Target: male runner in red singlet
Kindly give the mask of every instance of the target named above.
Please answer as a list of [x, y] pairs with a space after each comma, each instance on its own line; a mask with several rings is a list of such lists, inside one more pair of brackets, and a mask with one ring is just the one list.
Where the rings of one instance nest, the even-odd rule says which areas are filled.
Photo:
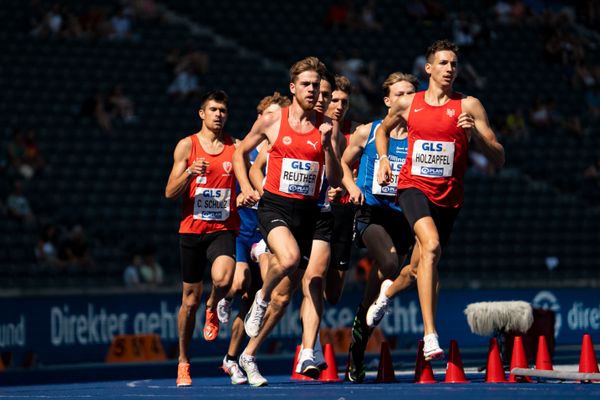
[[206, 303], [206, 320], [204, 330], [204, 338], [209, 341], [215, 340], [218, 334], [219, 324], [216, 312], [217, 303], [225, 296], [229, 289], [233, 278], [235, 263], [235, 236], [239, 228], [240, 222], [236, 207], [236, 182], [232, 167], [232, 158], [235, 148], [233, 139], [222, 131], [227, 119], [227, 95], [222, 91], [211, 91], [202, 96], [199, 116], [202, 121], [202, 127], [200, 131], [179, 141], [174, 152], [174, 162], [164, 194], [168, 198], [183, 196], [182, 220], [179, 231], [183, 289], [182, 304], [178, 313], [179, 357], [177, 386], [190, 386], [192, 382], [189, 371], [190, 367], [187, 351], [194, 330], [196, 314], [200, 303], [204, 273], [207, 262], [211, 266], [212, 288], [211, 293]]
[[[300, 315], [303, 327], [302, 350], [296, 363], [298, 373], [314, 378], [318, 377], [320, 370], [327, 367], [317, 336], [322, 314], [323, 302], [323, 282], [329, 259], [331, 234], [333, 222], [328, 202], [326, 200], [326, 192], [327, 180], [322, 180], [321, 185], [321, 190], [317, 203], [320, 211], [315, 226], [309, 260], [302, 278], [302, 290], [304, 295]], [[324, 114], [330, 104], [335, 81], [335, 76], [327, 71], [320, 82], [319, 96], [314, 108], [317, 112]], [[268, 149], [264, 148], [254, 162], [249, 173], [251, 182], [261, 195], [263, 194], [264, 171], [268, 158]], [[275, 287], [273, 297], [277, 297], [276, 304], [287, 305], [301, 280], [293, 280], [294, 286], [288, 288], [289, 282], [284, 279]], [[262, 329], [257, 336], [252, 338], [245, 351], [246, 355], [255, 353], [270, 333], [270, 329]], [[268, 327], [274, 326], [281, 318], [285, 311], [285, 306], [270, 308], [264, 323]], [[335, 149], [336, 154], [340, 153], [340, 149]]]
[[[240, 296], [240, 309], [232, 324], [231, 331], [231, 336], [227, 353], [223, 360], [222, 369], [230, 376], [232, 384], [242, 384], [247, 383], [247, 377], [240, 369], [237, 361], [240, 347], [245, 337], [243, 321], [253, 301], [255, 293], [262, 286], [262, 278], [266, 273], [268, 265], [268, 259], [253, 261], [250, 255], [252, 246], [263, 239], [259, 232], [257, 212], [254, 207], [239, 207], [238, 211], [241, 219], [240, 231], [236, 239], [236, 263], [234, 276], [230, 291], [218, 304], [217, 309], [220, 321], [224, 323], [229, 320], [233, 298]], [[276, 92], [272, 95], [264, 97], [259, 103], [257, 107], [258, 118], [267, 114], [280, 112], [281, 108], [289, 106], [291, 102], [288, 97]], [[249, 155], [251, 164], [259, 150], [258, 148]]]
[[[243, 196], [243, 203], [252, 204], [260, 198], [250, 182], [245, 157], [262, 140], [267, 139], [270, 145], [264, 192], [258, 207], [259, 224], [262, 232], [274, 257], [270, 257], [270, 265], [262, 287], [256, 294], [254, 302], [246, 317], [245, 328], [248, 335], [253, 338], [258, 335], [274, 289], [283, 280], [287, 282], [288, 292], [304, 273], [298, 269], [309, 257], [316, 220], [319, 211], [317, 207], [323, 164], [329, 181], [339, 186], [341, 175], [341, 168], [332, 147], [332, 126], [329, 119], [313, 110], [319, 95], [320, 81], [325, 72], [325, 66], [315, 57], [308, 57], [294, 64], [290, 70], [290, 90], [293, 96], [292, 104], [278, 113], [265, 116], [257, 120], [234, 154], [234, 168]], [[248, 375], [249, 384], [261, 386], [267, 383], [263, 376], [252, 378], [258, 372], [254, 357], [245, 351], [240, 357], [240, 365]], [[272, 307], [281, 307], [279, 301], [273, 301]], [[268, 331], [273, 327], [262, 327]]]
[[[416, 237], [420, 250], [420, 257], [417, 270], [417, 285], [424, 327], [424, 356], [426, 360], [443, 358], [444, 353], [439, 344], [434, 318], [437, 301], [438, 274], [437, 267], [442, 250], [449, 238], [453, 224], [463, 203], [463, 183], [467, 162], [469, 140], [473, 139], [490, 162], [498, 167], [504, 165], [504, 148], [498, 141], [488, 122], [486, 111], [478, 99], [453, 91], [453, 83], [457, 73], [458, 47], [445, 39], [432, 44], [427, 51], [425, 69], [429, 77], [429, 88], [425, 91], [398, 99], [376, 132], [376, 144], [380, 162], [378, 180], [381, 185], [389, 184], [392, 172], [387, 155], [390, 131], [403, 119], [407, 123], [409, 144], [406, 162], [401, 170], [398, 182], [398, 201]], [[386, 297], [393, 296], [394, 285], [381, 294]]]

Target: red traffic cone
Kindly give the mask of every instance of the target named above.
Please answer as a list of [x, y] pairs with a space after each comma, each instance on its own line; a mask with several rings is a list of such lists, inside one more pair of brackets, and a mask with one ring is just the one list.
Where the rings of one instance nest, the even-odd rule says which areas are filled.
[[456, 340], [451, 340], [447, 366], [446, 371], [445, 383], [469, 383], [465, 376], [464, 369], [458, 345]]
[[387, 383], [396, 382], [395, 372], [394, 372], [391, 355], [388, 342], [384, 341], [381, 343], [380, 358], [376, 380], [377, 383]]
[[592, 342], [591, 336], [588, 334], [584, 334], [583, 337], [582, 346], [580, 356], [579, 368], [579, 372], [584, 373], [599, 373], [598, 363], [595, 354]]
[[424, 358], [423, 348], [424, 346], [424, 341], [419, 339], [418, 345], [418, 349], [416, 361], [414, 382], [420, 384], [431, 384], [437, 382], [434, 377], [433, 372], [430, 361], [426, 361]]
[[490, 338], [489, 348], [485, 378], [485, 383], [502, 383], [506, 382], [506, 379], [502, 364], [502, 362], [496, 338]]
[[293, 368], [291, 376], [292, 381], [293, 380], [312, 380], [312, 379], [306, 376], [296, 372], [296, 367], [299, 359], [299, 355], [301, 350], [301, 345], [297, 345], [296, 351], [293, 363]]
[[[511, 359], [510, 370], [512, 371], [513, 368], [527, 368], [529, 367], [522, 338], [521, 336], [514, 336], [513, 346]], [[518, 377], [510, 373], [509, 377], [508, 382], [532, 382], [531, 377]]]
[[327, 368], [321, 372], [319, 377], [319, 381], [330, 382], [335, 382], [340, 381], [339, 375], [333, 347], [330, 343], [326, 343], [324, 347], [324, 357], [327, 364]]
[[545, 336], [541, 335], [540, 334], [538, 342], [538, 348], [536, 358], [536, 364], [535, 368], [539, 370], [553, 370], [553, 366], [551, 356], [550, 356]]

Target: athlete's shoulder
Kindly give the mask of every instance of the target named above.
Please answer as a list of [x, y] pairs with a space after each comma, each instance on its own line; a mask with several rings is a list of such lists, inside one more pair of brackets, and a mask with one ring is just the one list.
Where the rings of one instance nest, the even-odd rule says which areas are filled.
[[462, 104], [463, 110], [467, 111], [480, 108], [484, 106], [482, 104], [481, 102], [478, 98], [473, 96], [467, 95], [460, 93], [456, 93], [462, 97], [457, 97], [457, 99], [460, 99]]
[[191, 149], [193, 145], [193, 137], [197, 134], [196, 133], [192, 134], [191, 134], [184, 137], [179, 140], [176, 146], [178, 148], [187, 149]]
[[284, 111], [285, 109], [287, 113], [287, 108], [282, 108], [280, 111], [263, 114], [258, 117], [257, 122], [263, 126], [267, 127], [272, 125], [280, 121], [282, 117]]
[[368, 135], [374, 123], [379, 121], [380, 123], [380, 120], [372, 122], [357, 125], [355, 129], [353, 134], [362, 135]]

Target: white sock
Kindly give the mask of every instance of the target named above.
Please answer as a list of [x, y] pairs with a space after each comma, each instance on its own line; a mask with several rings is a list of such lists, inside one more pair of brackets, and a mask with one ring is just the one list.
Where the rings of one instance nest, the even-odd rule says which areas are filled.
[[299, 359], [308, 359], [306, 358], [314, 359], [314, 353], [313, 349], [309, 349], [305, 348], [306, 349], [302, 349], [300, 354]]

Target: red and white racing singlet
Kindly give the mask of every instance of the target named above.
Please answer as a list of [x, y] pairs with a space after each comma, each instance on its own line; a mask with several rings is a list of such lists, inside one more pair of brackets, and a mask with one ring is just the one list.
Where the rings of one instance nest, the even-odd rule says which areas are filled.
[[183, 198], [182, 217], [179, 233], [203, 234], [227, 230], [238, 231], [240, 224], [239, 216], [236, 209], [236, 182], [232, 166], [232, 157], [235, 147], [232, 138], [228, 135], [224, 135], [224, 149], [218, 154], [208, 154], [202, 147], [196, 134], [190, 136], [192, 143], [192, 148], [187, 165], [191, 165], [196, 158], [203, 158], [209, 163], [206, 175], [194, 175]]

